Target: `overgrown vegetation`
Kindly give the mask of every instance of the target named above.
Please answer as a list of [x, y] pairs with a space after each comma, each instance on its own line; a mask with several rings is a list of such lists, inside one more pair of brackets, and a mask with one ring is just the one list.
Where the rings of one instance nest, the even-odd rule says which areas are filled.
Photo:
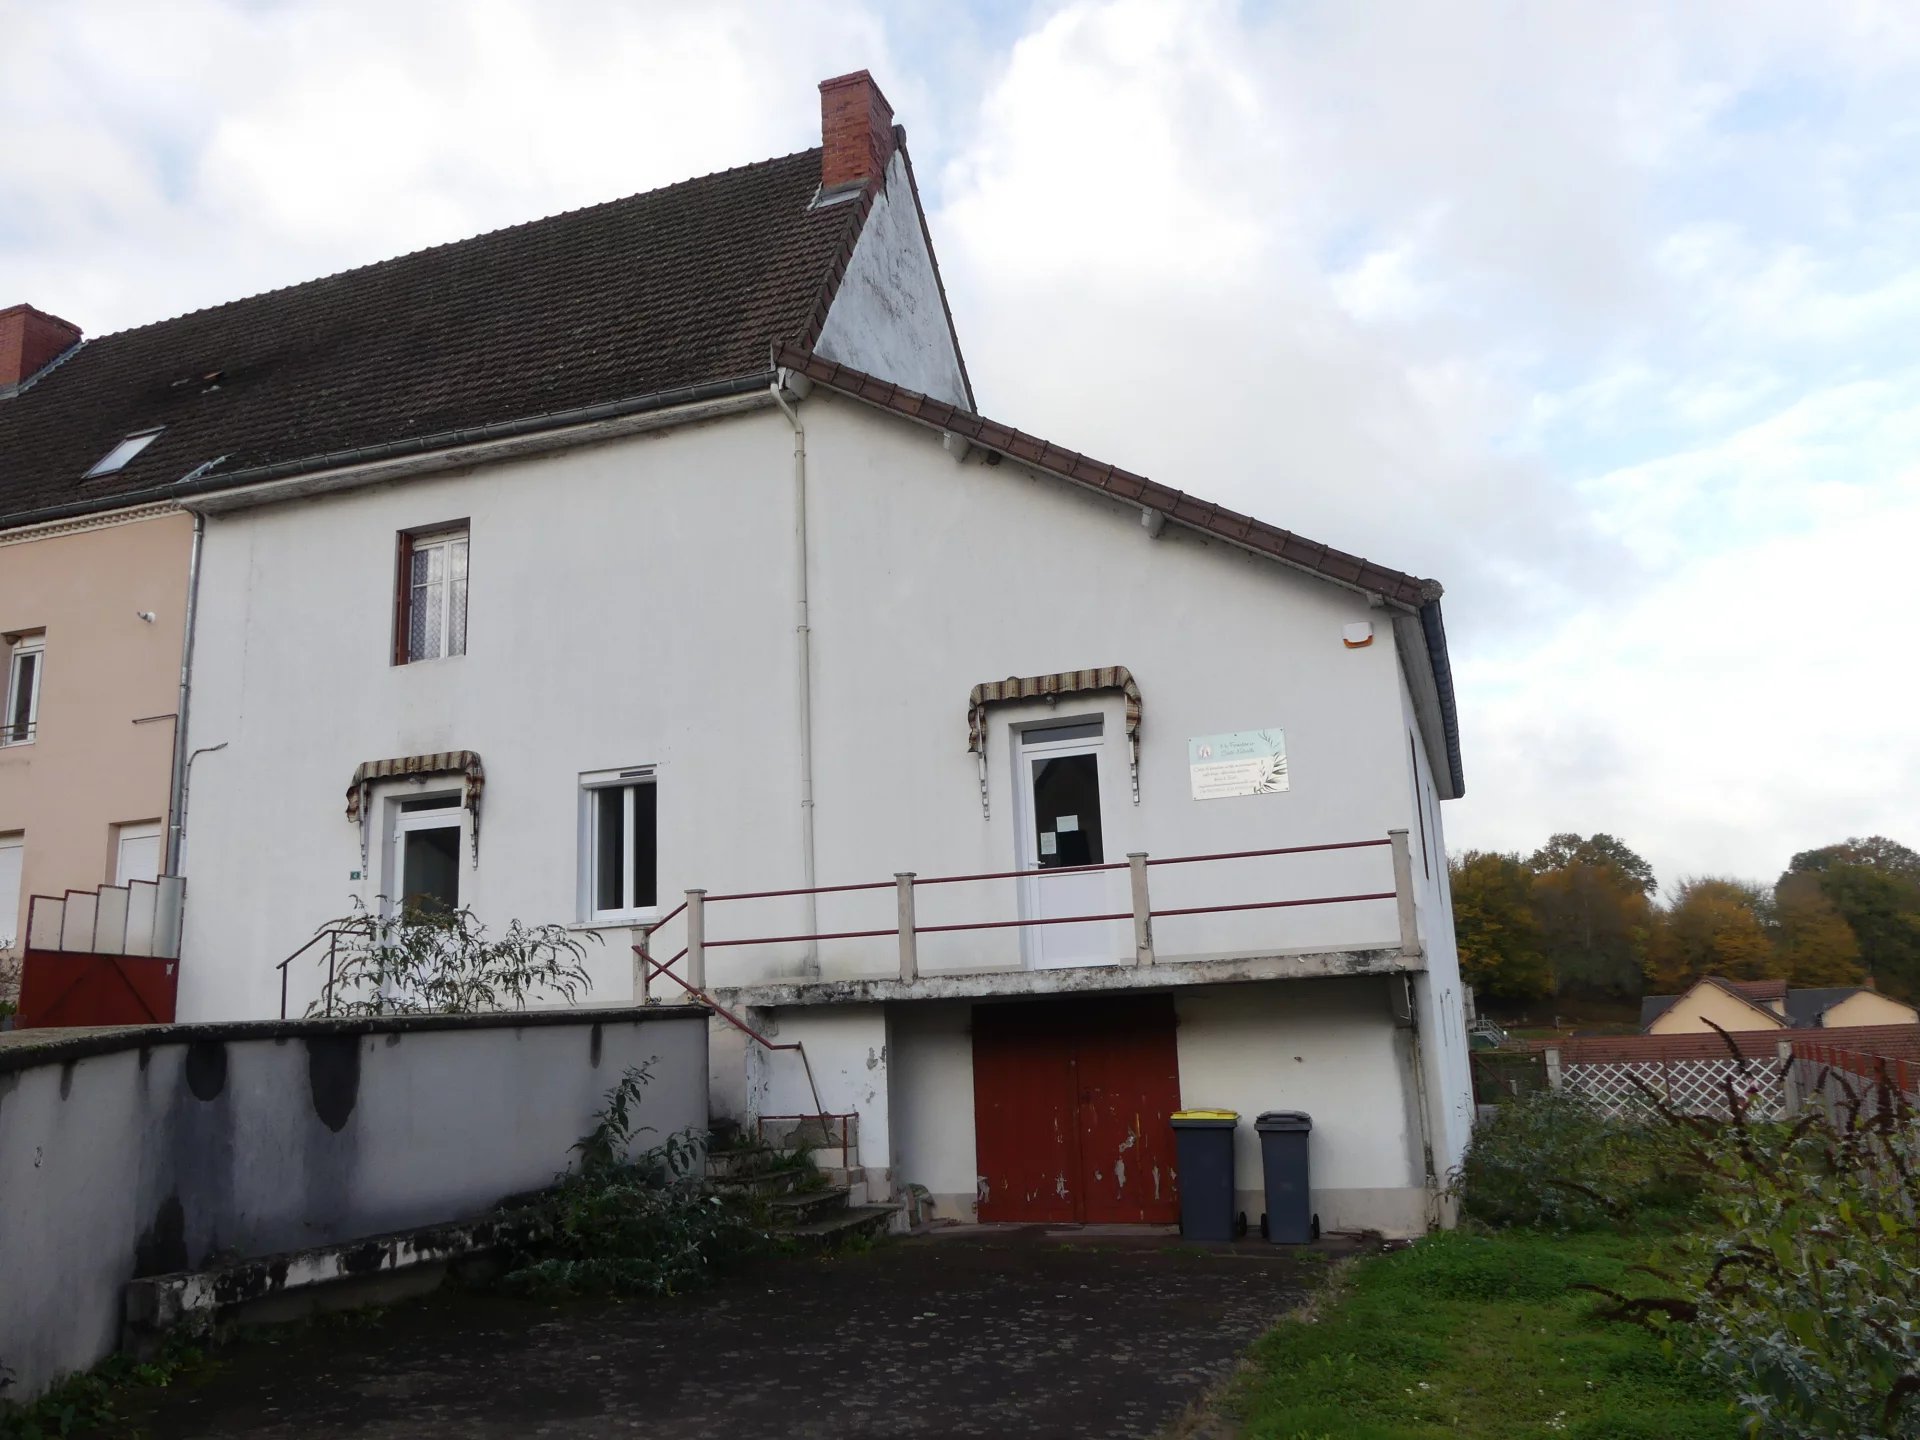
[[153, 1358], [144, 1362], [122, 1354], [112, 1355], [88, 1371], [68, 1376], [28, 1405], [9, 1405], [3, 1397], [12, 1373], [0, 1364], [0, 1440], [51, 1440], [55, 1437], [128, 1434], [128, 1403], [140, 1394], [170, 1386], [203, 1364], [205, 1355], [196, 1341], [182, 1332], [171, 1336]]
[[306, 1014], [357, 1017], [415, 1014], [472, 1013], [525, 1008], [531, 998], [574, 1004], [589, 990], [583, 935], [600, 944], [597, 932], [572, 932], [560, 924], [526, 925], [516, 919], [496, 938], [467, 906], [452, 910], [408, 906], [387, 914], [356, 903], [353, 911], [318, 928], [335, 936], [335, 963], [331, 980]]
[[1478, 1129], [1455, 1187], [1465, 1218], [1491, 1228], [1525, 1227], [1564, 1232], [1589, 1230], [1682, 1215], [1700, 1198], [1704, 1174], [1684, 1135], [1649, 1107], [1638, 1124], [1608, 1120], [1574, 1094], [1547, 1091], [1502, 1106]]
[[573, 1146], [579, 1165], [558, 1177], [555, 1188], [537, 1201], [537, 1240], [502, 1279], [504, 1289], [543, 1294], [666, 1295], [700, 1287], [765, 1246], [766, 1235], [744, 1204], [710, 1192], [699, 1175], [708, 1142], [704, 1132], [680, 1132], [649, 1148], [640, 1148], [640, 1137], [654, 1133], [640, 1123], [638, 1114], [653, 1062], [630, 1068], [607, 1093], [594, 1127]]
[[1863, 1086], [1834, 1075], [1843, 1099], [1835, 1115], [1814, 1106], [1793, 1127], [1753, 1120], [1730, 1086], [1731, 1120], [1722, 1123], [1661, 1110], [1664, 1127], [1685, 1137], [1688, 1157], [1706, 1175], [1708, 1222], [1661, 1273], [1672, 1282], [1664, 1294], [1650, 1298], [1607, 1292], [1616, 1315], [1670, 1330], [1678, 1346], [1733, 1389], [1754, 1433], [1789, 1440], [1848, 1440], [1920, 1436], [1920, 1146], [1914, 1111], [1901, 1092], [1884, 1081]]

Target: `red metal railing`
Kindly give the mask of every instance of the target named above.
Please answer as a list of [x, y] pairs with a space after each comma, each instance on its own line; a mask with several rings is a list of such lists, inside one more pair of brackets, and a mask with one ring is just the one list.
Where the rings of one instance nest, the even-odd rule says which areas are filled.
[[[897, 874], [893, 880], [711, 894], [690, 889], [682, 903], [646, 929], [635, 949], [643, 964], [642, 993], [650, 991], [652, 978], [663, 975], [712, 1006], [705, 989], [705, 953], [712, 949], [895, 938], [901, 949], [901, 979], [917, 979], [916, 936], [1132, 920], [1135, 927], [1135, 963], [1153, 964], [1151, 924], [1156, 919], [1391, 900], [1399, 903], [1401, 949], [1418, 954], [1405, 830], [1395, 830], [1383, 838], [1154, 858], [1138, 852], [1124, 861], [1078, 866], [918, 877], [910, 873]], [[1203, 864], [1386, 847], [1393, 851], [1394, 889], [1332, 895], [1154, 908], [1149, 901], [1146, 873], [1152, 867]], [[1132, 872], [1132, 907], [1126, 911], [921, 924], [914, 917], [914, 893], [923, 887], [1008, 880], [1037, 881], [1063, 876], [1116, 871]], [[759, 935], [720, 939], [705, 938], [705, 910], [715, 904], [891, 890], [899, 894], [899, 915], [893, 926]], [[656, 962], [650, 953], [654, 935], [684, 913], [687, 917], [688, 943], [668, 961]], [[673, 972], [682, 960], [687, 961], [688, 979]], [[751, 1035], [752, 1031], [730, 1016], [730, 1020]]]

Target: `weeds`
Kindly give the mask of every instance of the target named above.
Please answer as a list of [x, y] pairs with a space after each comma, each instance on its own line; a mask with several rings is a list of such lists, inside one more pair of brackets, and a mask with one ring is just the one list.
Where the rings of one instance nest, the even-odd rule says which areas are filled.
[[652, 1131], [636, 1122], [653, 1061], [628, 1069], [607, 1094], [592, 1129], [573, 1145], [579, 1168], [559, 1176], [555, 1188], [538, 1202], [538, 1241], [500, 1282], [508, 1290], [545, 1294], [667, 1295], [702, 1286], [730, 1264], [764, 1246], [765, 1236], [742, 1207], [707, 1191], [697, 1173], [709, 1143], [703, 1133], [688, 1131], [672, 1135], [661, 1145], [634, 1154], [635, 1138]]
[[1615, 1227], [1630, 1217], [1685, 1210], [1699, 1199], [1702, 1174], [1683, 1141], [1650, 1108], [1632, 1122], [1607, 1119], [1578, 1097], [1561, 1092], [1542, 1092], [1503, 1105], [1478, 1130], [1454, 1185], [1466, 1218], [1494, 1228], [1515, 1226], [1569, 1232]]
[[1632, 1299], [1603, 1288], [1616, 1316], [1660, 1328], [1679, 1321], [1676, 1335], [1705, 1369], [1732, 1387], [1756, 1434], [1798, 1440], [1920, 1436], [1920, 1142], [1913, 1107], [1884, 1077], [1863, 1090], [1839, 1076], [1822, 1078], [1845, 1092], [1834, 1114], [1813, 1107], [1792, 1127], [1755, 1119], [1731, 1082], [1728, 1086], [1729, 1121], [1717, 1123], [1655, 1104], [1668, 1130], [1684, 1139], [1693, 1162], [1710, 1177], [1712, 1227], [1683, 1251], [1662, 1295]]
[[[168, 1387], [199, 1368], [205, 1361], [204, 1352], [194, 1340], [176, 1331], [151, 1360], [141, 1361], [120, 1353], [109, 1357], [89, 1370], [66, 1377], [30, 1404], [12, 1405], [0, 1401], [0, 1440], [51, 1440], [55, 1437], [127, 1433], [126, 1403], [136, 1392]], [[0, 1375], [11, 1376], [4, 1366], [0, 1366]]]
[[[523, 1008], [536, 996], [575, 1004], [590, 987], [581, 936], [558, 924], [528, 926], [516, 919], [495, 939], [467, 906], [449, 911], [408, 907], [387, 915], [366, 908], [356, 900], [353, 912], [319, 927], [335, 936], [335, 968], [321, 997], [308, 1005], [307, 1016], [367, 1017], [403, 1014], [473, 1013]], [[583, 932], [597, 944], [598, 933]]]

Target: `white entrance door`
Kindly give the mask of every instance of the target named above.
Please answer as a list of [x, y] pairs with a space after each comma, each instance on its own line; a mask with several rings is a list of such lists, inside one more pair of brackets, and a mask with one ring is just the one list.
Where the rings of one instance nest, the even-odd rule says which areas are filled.
[[394, 914], [410, 909], [449, 912], [459, 909], [463, 816], [458, 793], [403, 801], [397, 807], [389, 870], [385, 888], [388, 905]]
[[[1101, 722], [1097, 719], [1020, 732], [1017, 783], [1020, 867], [1037, 871], [1064, 871], [1105, 862], [1100, 796]], [[1078, 924], [1047, 924], [1025, 927], [1025, 959], [1030, 969], [1113, 963], [1119, 958], [1114, 921]], [[1057, 874], [1021, 881], [1023, 918], [1037, 920], [1115, 911], [1112, 872], [1094, 871], [1082, 874]]]

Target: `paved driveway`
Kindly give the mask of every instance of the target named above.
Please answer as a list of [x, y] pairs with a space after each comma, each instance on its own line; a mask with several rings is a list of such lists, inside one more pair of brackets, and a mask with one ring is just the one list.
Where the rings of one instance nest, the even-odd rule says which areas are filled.
[[699, 1295], [673, 1301], [547, 1305], [447, 1292], [365, 1322], [338, 1320], [287, 1330], [233, 1348], [206, 1382], [165, 1395], [141, 1417], [154, 1437], [407, 1437], [642, 1436], [689, 1440], [757, 1440], [761, 1437], [1151, 1437], [1231, 1369], [1239, 1352], [1310, 1287], [1327, 1258], [1250, 1243], [1201, 1249], [1158, 1237], [1114, 1237], [1036, 1228], [978, 1230], [889, 1242], [863, 1254], [774, 1262]]

